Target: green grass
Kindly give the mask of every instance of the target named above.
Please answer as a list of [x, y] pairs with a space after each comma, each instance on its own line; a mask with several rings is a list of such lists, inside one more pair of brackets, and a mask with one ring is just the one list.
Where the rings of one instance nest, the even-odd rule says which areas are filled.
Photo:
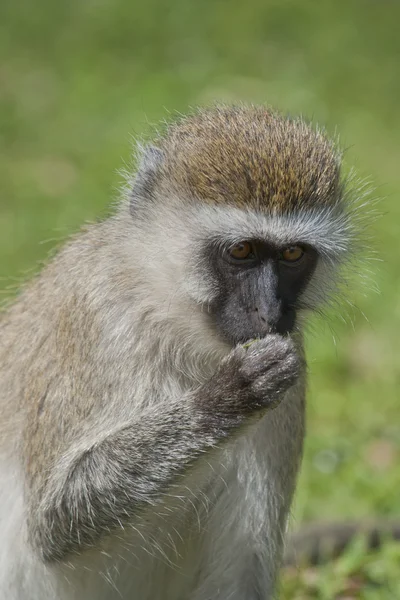
[[[350, 294], [357, 308], [352, 310], [351, 321], [316, 322], [308, 343], [311, 378], [305, 458], [294, 509], [295, 523], [313, 519], [398, 514], [400, 435], [399, 385], [400, 275], [398, 243], [400, 218], [400, 119], [399, 34], [400, 4], [389, 0], [341, 0], [322, 2], [283, 0], [205, 0], [137, 1], [123, 0], [70, 0], [66, 2], [1, 0], [0, 7], [0, 275], [5, 297], [44, 260], [54, 245], [83, 222], [104, 214], [111, 200], [116, 199], [120, 178], [116, 171], [129, 161], [132, 136], [148, 135], [152, 123], [191, 106], [216, 100], [266, 102], [289, 112], [300, 113], [326, 125], [330, 132], [339, 131], [347, 162], [375, 184], [383, 217], [371, 225], [374, 245], [382, 262], [370, 263], [381, 293], [355, 285]], [[357, 598], [400, 598], [395, 564], [399, 568], [399, 556], [391, 548], [364, 560], [380, 573], [386, 587], [369, 589], [367, 582]], [[308, 598], [333, 598], [340, 580], [331, 567], [317, 571], [321, 583], [316, 593], [288, 575], [288, 599], [291, 585]], [[356, 571], [368, 568], [358, 564]]]
[[362, 539], [356, 539], [350, 548], [338, 559], [318, 568], [286, 569], [281, 590], [282, 600], [351, 600], [356, 599], [371, 600], [396, 599], [400, 598], [400, 582], [398, 577], [400, 560], [400, 545], [396, 543], [386, 543], [380, 552], [368, 552]]

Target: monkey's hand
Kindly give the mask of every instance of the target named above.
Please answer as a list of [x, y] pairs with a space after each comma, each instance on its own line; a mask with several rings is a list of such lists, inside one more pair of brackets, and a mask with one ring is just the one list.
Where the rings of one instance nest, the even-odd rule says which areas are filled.
[[301, 360], [292, 340], [276, 334], [271, 334], [266, 337], [251, 344], [237, 346], [222, 362], [216, 373], [205, 387], [208, 405], [213, 404], [215, 411], [223, 417], [236, 419], [240, 422], [244, 417], [255, 412], [273, 408], [278, 405], [285, 392], [295, 384], [301, 370]]

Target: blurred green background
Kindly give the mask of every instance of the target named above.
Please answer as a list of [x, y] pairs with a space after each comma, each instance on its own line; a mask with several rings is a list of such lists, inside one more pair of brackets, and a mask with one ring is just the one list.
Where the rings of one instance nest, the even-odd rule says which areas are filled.
[[[295, 524], [314, 519], [395, 515], [399, 513], [400, 471], [400, 418], [399, 397], [400, 363], [400, 263], [399, 259], [400, 189], [400, 3], [395, 0], [286, 1], [282, 0], [148, 0], [144, 3], [134, 0], [0, 0], [0, 283], [5, 299], [20, 281], [36, 270], [52, 248], [84, 222], [105, 214], [111, 201], [117, 198], [121, 179], [117, 171], [130, 160], [132, 137], [150, 133], [152, 124], [188, 107], [220, 100], [266, 103], [324, 124], [331, 133], [339, 131], [347, 167], [355, 166], [359, 175], [374, 182], [382, 218], [370, 224], [373, 244], [381, 261], [371, 262], [372, 277], [365, 286], [356, 285], [348, 293], [355, 306], [344, 320], [317, 321], [307, 342], [311, 377], [305, 459], [294, 509]], [[359, 598], [399, 598], [400, 556], [390, 547], [355, 569], [363, 582]], [[340, 577], [320, 572], [296, 580], [293, 591], [282, 590], [292, 598], [337, 598]], [[385, 587], [375, 590], [373, 577], [381, 577]], [[381, 293], [375, 293], [373, 282], [377, 282]]]

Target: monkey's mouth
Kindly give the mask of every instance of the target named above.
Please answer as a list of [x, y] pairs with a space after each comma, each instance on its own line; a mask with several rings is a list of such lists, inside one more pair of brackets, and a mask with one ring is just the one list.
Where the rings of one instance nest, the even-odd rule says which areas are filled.
[[237, 318], [230, 321], [223, 319], [217, 321], [217, 329], [224, 340], [233, 345], [241, 344], [245, 344], [251, 340], [262, 338], [270, 334], [276, 334], [284, 336], [291, 334], [295, 328], [296, 322], [296, 313], [294, 309], [290, 309], [285, 311], [279, 320], [275, 323], [270, 324], [267, 319], [263, 320], [259, 318], [256, 320], [249, 318]]

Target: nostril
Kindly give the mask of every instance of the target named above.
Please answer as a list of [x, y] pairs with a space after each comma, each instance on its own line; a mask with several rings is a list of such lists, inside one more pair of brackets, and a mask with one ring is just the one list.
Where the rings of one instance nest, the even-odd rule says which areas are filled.
[[258, 313], [258, 317], [262, 323], [266, 323], [267, 322], [265, 318], [259, 314], [259, 310], [258, 307], [254, 307], [254, 312]]

